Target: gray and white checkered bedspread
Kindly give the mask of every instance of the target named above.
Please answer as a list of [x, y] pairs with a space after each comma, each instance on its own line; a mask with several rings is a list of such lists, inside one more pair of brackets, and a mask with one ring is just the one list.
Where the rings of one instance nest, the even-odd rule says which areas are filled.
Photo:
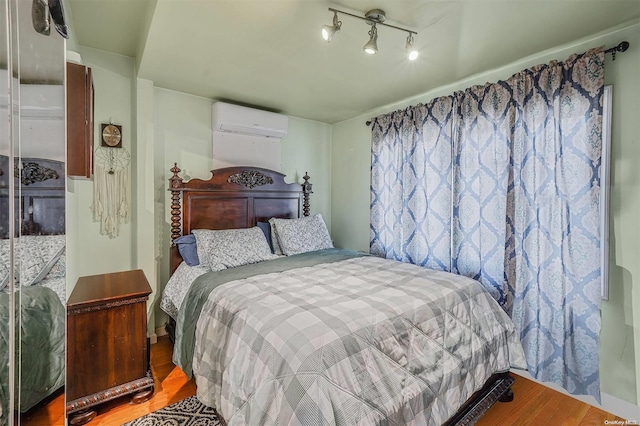
[[210, 293], [197, 324], [193, 368], [196, 378], [198, 398], [205, 404], [215, 406], [230, 425], [406, 425], [439, 425], [448, 419], [493, 373], [507, 371], [512, 366], [526, 369], [521, 347], [510, 319], [480, 284], [468, 278], [375, 257], [363, 257], [252, 277], [224, 284]]

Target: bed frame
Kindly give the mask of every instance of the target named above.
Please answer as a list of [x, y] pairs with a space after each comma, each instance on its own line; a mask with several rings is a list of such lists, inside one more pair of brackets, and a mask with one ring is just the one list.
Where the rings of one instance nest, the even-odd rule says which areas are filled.
[[173, 175], [170, 179], [171, 205], [171, 236], [170, 273], [172, 274], [179, 265], [182, 259], [173, 241], [182, 235], [189, 235], [193, 229], [209, 229], [216, 230], [254, 227], [259, 222], [264, 222], [273, 217], [280, 218], [297, 218], [310, 215], [309, 199], [312, 187], [307, 174], [303, 177], [304, 181], [302, 185], [294, 183], [289, 184], [284, 181], [285, 175], [268, 169], [252, 167], [229, 167], [211, 171], [212, 176], [209, 180], [193, 179], [186, 182], [178, 175], [181, 170], [174, 162], [174, 167], [170, 169]]
[[[170, 273], [172, 274], [182, 261], [177, 248], [173, 241], [180, 236], [189, 234], [193, 229], [231, 229], [252, 227], [273, 217], [284, 218], [296, 218], [309, 215], [310, 209], [309, 199], [312, 192], [312, 186], [309, 182], [309, 176], [305, 174], [303, 184], [287, 184], [284, 180], [285, 175], [271, 170], [253, 167], [230, 167], [211, 171], [212, 177], [208, 180], [192, 179], [185, 183], [179, 175], [181, 169], [174, 163], [169, 189], [171, 196], [171, 236]], [[490, 377], [483, 387], [470, 398], [445, 424], [450, 425], [472, 425], [497, 401], [509, 402], [514, 398], [511, 389], [514, 379], [507, 373], [499, 373]], [[171, 318], [166, 329], [173, 341], [175, 324]]]

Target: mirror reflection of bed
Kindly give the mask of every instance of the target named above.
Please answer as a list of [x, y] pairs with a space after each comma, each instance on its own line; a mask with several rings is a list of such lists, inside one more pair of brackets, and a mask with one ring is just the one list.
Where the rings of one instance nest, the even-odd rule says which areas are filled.
[[[65, 276], [65, 54], [64, 28], [56, 20], [64, 19], [60, 2], [9, 0], [0, 9], [0, 20], [9, 25], [0, 25], [0, 345], [0, 424], [18, 424], [24, 426], [36, 424], [63, 424], [63, 407], [49, 409], [39, 420], [35, 414], [44, 403], [57, 395], [63, 399], [64, 372]], [[56, 4], [61, 8], [54, 13], [46, 9]]]
[[[9, 183], [12, 179], [16, 189], [14, 200], [14, 230], [17, 238], [13, 238], [14, 278], [16, 294], [21, 307], [17, 313], [16, 340], [20, 340], [20, 346], [15, 353], [19, 355], [20, 377], [20, 413], [27, 413], [39, 404], [61, 393], [64, 382], [64, 338], [66, 286], [65, 275], [65, 187], [64, 162], [49, 159], [23, 158], [20, 163], [16, 158], [11, 168], [7, 156], [0, 156], [0, 269], [0, 316], [8, 318], [9, 296], [8, 286], [11, 242], [9, 238]], [[8, 354], [7, 341], [9, 321], [1, 320], [0, 324], [2, 365], [6, 365]], [[7, 405], [8, 395], [7, 371], [3, 368], [0, 395], [3, 407]]]

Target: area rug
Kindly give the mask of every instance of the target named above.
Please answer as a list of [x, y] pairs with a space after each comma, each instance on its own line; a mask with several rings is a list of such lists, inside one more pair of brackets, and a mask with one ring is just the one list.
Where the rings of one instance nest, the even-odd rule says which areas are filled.
[[221, 422], [215, 409], [206, 406], [199, 402], [195, 395], [146, 415], [125, 424], [122, 426], [223, 426], [224, 422]]

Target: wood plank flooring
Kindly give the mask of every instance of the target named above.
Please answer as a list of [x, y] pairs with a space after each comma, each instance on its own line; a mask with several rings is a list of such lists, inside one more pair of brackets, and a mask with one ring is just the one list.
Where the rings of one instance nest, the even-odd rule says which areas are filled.
[[[512, 387], [515, 397], [511, 403], [496, 403], [477, 424], [478, 426], [529, 425], [604, 426], [606, 421], [624, 420], [611, 414], [524, 378], [514, 375], [516, 381]], [[188, 380], [182, 371], [171, 362], [172, 346], [168, 338], [164, 336], [158, 339], [158, 343], [151, 346], [151, 357], [152, 369], [156, 384], [154, 397], [148, 401], [139, 405], [131, 404], [128, 396], [102, 405], [98, 409], [98, 415], [88, 426], [108, 425], [116, 426], [195, 394], [195, 384], [193, 380]], [[32, 426], [63, 425], [64, 394], [53, 397], [50, 402], [22, 416], [22, 426]]]
[[475, 425], [480, 426], [515, 425], [522, 426], [543, 426], [547, 425], [560, 426], [601, 426], [605, 425], [605, 420], [623, 420], [621, 418], [542, 385], [517, 375], [512, 374], [516, 381], [512, 386], [514, 397], [513, 401], [506, 403], [497, 402], [490, 409]]
[[[184, 373], [172, 363], [172, 345], [167, 336], [158, 337], [158, 343], [151, 346], [151, 366], [155, 384], [155, 395], [149, 400], [140, 404], [132, 404], [128, 395], [97, 407], [98, 414], [95, 419], [88, 423], [88, 426], [111, 425], [120, 425], [150, 412], [157, 410], [195, 394], [196, 389], [194, 380], [188, 380]], [[24, 426], [37, 426], [64, 425], [64, 394], [61, 394], [48, 403], [23, 415], [20, 423]]]

